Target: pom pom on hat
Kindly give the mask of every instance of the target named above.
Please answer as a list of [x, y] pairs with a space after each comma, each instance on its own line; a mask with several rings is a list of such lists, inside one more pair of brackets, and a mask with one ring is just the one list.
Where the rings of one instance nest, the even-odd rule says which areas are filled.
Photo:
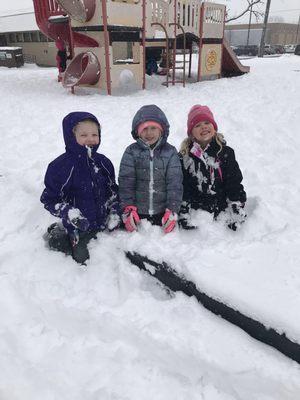
[[192, 130], [197, 124], [201, 122], [206, 121], [210, 122], [214, 127], [217, 132], [218, 128], [216, 121], [215, 123], [215, 120], [213, 114], [209, 108], [208, 106], [196, 105], [194, 105], [189, 112], [188, 117], [187, 125], [187, 129], [188, 135], [191, 135], [192, 131]]

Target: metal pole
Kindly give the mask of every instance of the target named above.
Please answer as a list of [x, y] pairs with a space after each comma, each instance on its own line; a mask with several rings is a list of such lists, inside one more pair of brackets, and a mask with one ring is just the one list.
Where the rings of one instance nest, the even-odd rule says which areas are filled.
[[189, 69], [188, 76], [190, 79], [191, 75], [192, 59], [192, 44], [191, 42], [191, 46], [189, 50], [190, 50], [189, 55]]
[[142, 5], [142, 18], [143, 24], [142, 37], [143, 58], [143, 74], [142, 89], [145, 89], [146, 87], [146, 44], [146, 0], [143, 0]]
[[109, 43], [108, 20], [107, 22], [107, 0], [103, 0], [102, 3], [102, 11], [104, 38], [105, 59], [106, 78], [107, 94], [111, 96], [111, 83], [110, 64]]
[[266, 9], [264, 19], [262, 34], [261, 39], [260, 46], [259, 50], [258, 57], [263, 57], [264, 53], [265, 37], [267, 26], [268, 21], [269, 13], [271, 2], [271, 0], [267, 0]]
[[246, 45], [247, 43], [247, 47], [249, 45], [249, 41], [250, 33], [251, 26], [252, 12], [252, 4], [250, 10], [249, 22], [248, 27], [247, 41]]
[[298, 25], [297, 25], [296, 40], [296, 44], [298, 44], [298, 37], [300, 22], [300, 15], [299, 13]]
[[[177, 41], [177, 1], [175, 0], [174, 3], [174, 35], [173, 50], [173, 54], [172, 61], [173, 65], [172, 74], [172, 85], [175, 85], [175, 78], [176, 68], [175, 70], [176, 64], [176, 59]], [[170, 23], [169, 25], [171, 25]]]
[[202, 3], [200, 8], [199, 27], [199, 33], [198, 52], [198, 65], [197, 82], [199, 82], [201, 78], [201, 58], [202, 54], [203, 38], [203, 31], [204, 19], [204, 15], [205, 9], [204, 11], [205, 3]]

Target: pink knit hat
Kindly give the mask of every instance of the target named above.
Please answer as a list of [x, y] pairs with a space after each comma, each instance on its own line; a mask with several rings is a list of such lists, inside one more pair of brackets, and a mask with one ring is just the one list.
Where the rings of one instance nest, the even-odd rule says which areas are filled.
[[163, 130], [162, 126], [157, 122], [153, 121], [146, 121], [142, 123], [138, 126], [137, 132], [139, 136], [141, 132], [146, 128], [150, 126], [153, 126], [157, 128], [162, 132]]
[[196, 105], [194, 105], [189, 112], [188, 117], [187, 125], [187, 129], [188, 135], [191, 135], [192, 130], [197, 124], [201, 122], [206, 121], [210, 122], [214, 127], [217, 132], [218, 128], [217, 124], [214, 119], [214, 117], [211, 111], [208, 106]]

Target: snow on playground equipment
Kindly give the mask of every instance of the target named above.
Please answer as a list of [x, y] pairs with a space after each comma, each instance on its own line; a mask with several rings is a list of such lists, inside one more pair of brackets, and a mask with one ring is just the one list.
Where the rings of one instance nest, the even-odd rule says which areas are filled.
[[75, 85], [81, 85], [88, 84], [92, 85], [97, 83], [99, 79], [100, 75], [100, 65], [97, 58], [94, 53], [88, 51], [88, 52], [78, 54], [73, 60], [68, 69], [68, 73], [64, 75], [63, 86], [67, 88], [71, 88]]
[[[199, 51], [197, 81], [218, 78], [222, 76], [236, 75], [248, 72], [249, 68], [241, 65], [224, 39], [225, 5], [203, 2], [199, 0], [72, 0], [33, 0], [37, 24], [43, 33], [54, 40], [59, 38], [65, 41], [68, 45], [72, 60], [67, 68], [63, 82], [63, 86], [73, 88], [80, 85], [91, 86], [106, 90], [109, 95], [113, 90], [122, 87], [125, 75], [126, 84], [131, 83], [139, 88], [145, 88], [146, 50], [154, 48], [164, 49], [167, 56], [166, 85], [180, 83], [185, 84], [186, 78], [185, 72], [187, 63], [191, 76], [192, 44], [198, 45]], [[181, 61], [176, 57], [181, 49]], [[186, 61], [187, 49], [190, 58]], [[180, 70], [181, 76], [177, 78]]]

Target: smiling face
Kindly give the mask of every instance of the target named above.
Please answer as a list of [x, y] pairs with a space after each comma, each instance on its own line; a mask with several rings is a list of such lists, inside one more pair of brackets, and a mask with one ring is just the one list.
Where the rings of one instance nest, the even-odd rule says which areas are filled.
[[196, 142], [197, 142], [202, 146], [200, 147], [204, 147], [211, 142], [212, 138], [215, 136], [216, 132], [215, 128], [214, 128], [213, 124], [208, 121], [202, 121], [195, 125], [191, 132], [192, 136]]
[[98, 125], [95, 122], [91, 121], [82, 121], [77, 124], [74, 128], [74, 133], [76, 140], [79, 145], [84, 146], [92, 147], [98, 145], [100, 141]]
[[161, 131], [158, 127], [151, 125], [142, 130], [138, 135], [143, 141], [149, 145], [151, 145], [157, 142], [159, 139], [161, 135]]

